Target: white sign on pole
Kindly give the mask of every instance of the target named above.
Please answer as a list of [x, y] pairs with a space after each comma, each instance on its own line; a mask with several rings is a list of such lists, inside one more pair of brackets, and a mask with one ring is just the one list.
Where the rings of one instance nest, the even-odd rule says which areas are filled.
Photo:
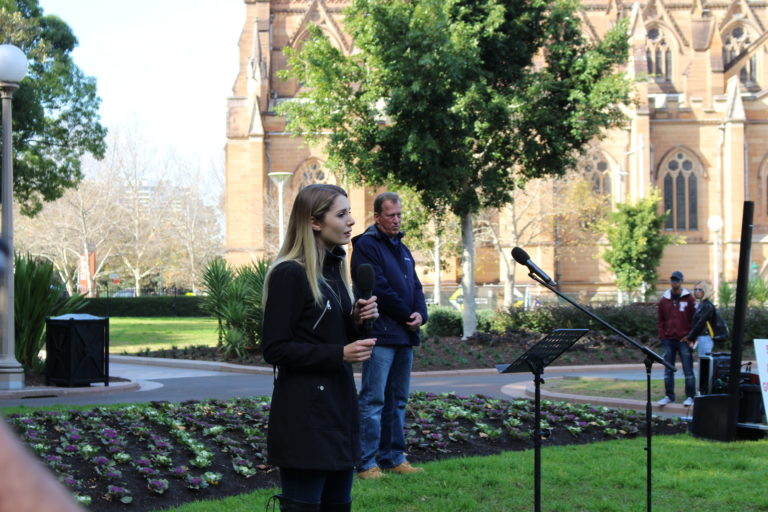
[[759, 376], [764, 408], [768, 412], [768, 339], [754, 339], [754, 345], [756, 356]]

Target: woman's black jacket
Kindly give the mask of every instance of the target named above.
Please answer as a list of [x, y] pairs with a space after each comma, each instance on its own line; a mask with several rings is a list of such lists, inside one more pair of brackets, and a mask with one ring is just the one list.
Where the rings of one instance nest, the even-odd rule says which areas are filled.
[[691, 341], [695, 340], [698, 336], [706, 335], [710, 334], [706, 327], [706, 323], [707, 321], [711, 322], [714, 329], [715, 317], [715, 306], [707, 299], [703, 299], [696, 308], [692, 320], [692, 327], [687, 337]]
[[270, 411], [268, 437], [268, 463], [285, 468], [323, 470], [346, 470], [354, 468], [360, 455], [358, 406], [352, 367], [343, 361], [343, 346], [356, 338], [357, 333], [352, 320], [352, 303], [340, 274], [340, 265], [345, 252], [339, 248], [332, 253], [325, 252], [323, 274], [329, 286], [321, 288], [324, 297], [322, 308], [315, 304], [304, 268], [297, 262], [284, 262], [274, 268], [269, 279], [267, 301], [264, 313], [262, 344], [264, 359], [278, 368]]

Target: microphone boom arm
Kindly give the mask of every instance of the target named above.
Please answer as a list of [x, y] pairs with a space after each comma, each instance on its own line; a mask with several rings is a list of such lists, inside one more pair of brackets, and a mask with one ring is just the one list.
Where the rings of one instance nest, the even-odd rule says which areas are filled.
[[566, 301], [594, 320], [598, 322], [612, 331], [644, 353], [650, 360], [658, 362], [671, 371], [676, 372], [676, 368], [665, 361], [662, 357], [652, 350], [634, 340], [612, 325], [602, 319], [590, 311], [561, 293], [561, 292], [532, 272], [529, 272], [529, 277], [554, 293], [559, 297]]

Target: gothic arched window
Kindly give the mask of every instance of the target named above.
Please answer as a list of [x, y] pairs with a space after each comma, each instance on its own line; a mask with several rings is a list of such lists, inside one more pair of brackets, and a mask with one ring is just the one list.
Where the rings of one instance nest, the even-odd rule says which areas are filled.
[[670, 82], [672, 74], [672, 52], [661, 30], [657, 27], [653, 27], [647, 31], [646, 46], [647, 72], [657, 82]]
[[675, 151], [662, 164], [660, 171], [664, 205], [664, 210], [670, 212], [665, 225], [666, 230], [689, 231], [698, 229], [698, 178], [700, 171], [695, 159], [683, 151]]
[[581, 166], [581, 170], [585, 178], [591, 184], [593, 192], [597, 194], [607, 195], [611, 194], [611, 181], [610, 166], [605, 156], [598, 152], [594, 152], [586, 156], [585, 160]]
[[[746, 28], [742, 25], [738, 25], [733, 27], [724, 35], [722, 52], [723, 64], [726, 66], [737, 58], [748, 48], [752, 41]], [[757, 59], [755, 54], [742, 67], [740, 73], [740, 81], [745, 84], [752, 84], [756, 82], [757, 70]]]
[[295, 173], [294, 173], [298, 182], [300, 190], [309, 185], [319, 183], [329, 183], [336, 184], [329, 172], [323, 166], [322, 162], [314, 157], [301, 164]]

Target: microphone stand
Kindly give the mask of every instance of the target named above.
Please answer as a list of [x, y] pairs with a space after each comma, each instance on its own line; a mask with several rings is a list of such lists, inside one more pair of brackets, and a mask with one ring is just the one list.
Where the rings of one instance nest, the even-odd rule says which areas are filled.
[[530, 272], [529, 277], [581, 311], [588, 316], [609, 329], [638, 349], [645, 355], [644, 363], [646, 370], [646, 393], [647, 397], [646, 404], [646, 477], [647, 481], [646, 490], [647, 511], [652, 512], [652, 413], [651, 390], [651, 369], [654, 361], [658, 362], [671, 371], [676, 372], [676, 368], [665, 361], [662, 357], [652, 350], [629, 337], [618, 329], [579, 304], [570, 299], [550, 284], [541, 279], [537, 274]]

